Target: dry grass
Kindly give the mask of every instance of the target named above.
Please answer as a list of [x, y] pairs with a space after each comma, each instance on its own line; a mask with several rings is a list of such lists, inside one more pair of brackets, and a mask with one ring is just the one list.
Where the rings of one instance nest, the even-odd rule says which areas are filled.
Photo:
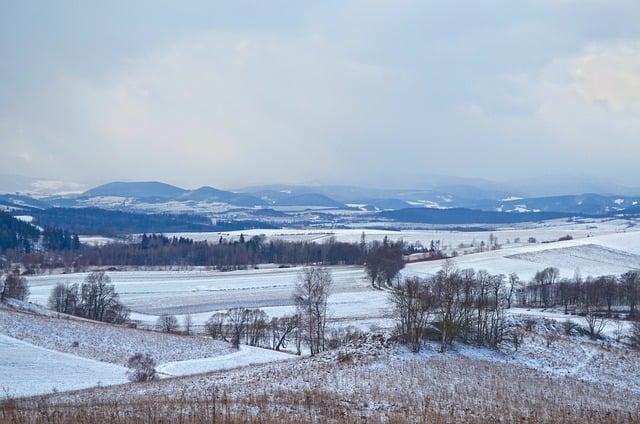
[[591, 383], [549, 375], [515, 364], [463, 358], [424, 358], [405, 356], [354, 358], [353, 362], [338, 361], [339, 355], [328, 355], [322, 358], [310, 359], [279, 366], [271, 365], [194, 377], [125, 386], [100, 388], [82, 392], [21, 400], [5, 400], [0, 409], [0, 423], [96, 423], [100, 422], [131, 423], [302, 423], [439, 423], [462, 422], [476, 423], [497, 422], [546, 423], [638, 423], [640, 415], [640, 398], [637, 393], [629, 393], [623, 388], [602, 383]]
[[[346, 347], [315, 357], [281, 363], [248, 367], [196, 376], [108, 387], [23, 399], [6, 399], [0, 405], [0, 423], [186, 423], [279, 423], [446, 423], [457, 422], [480, 423], [508, 422], [533, 423], [640, 423], [640, 388], [637, 383], [640, 354], [621, 345], [603, 347], [592, 341], [560, 336], [547, 348], [544, 334], [557, 328], [542, 325], [531, 330], [518, 353], [520, 358], [495, 352], [466, 349], [475, 353], [469, 356], [463, 350], [443, 355], [428, 352], [420, 355], [409, 354], [382, 336], [372, 336]], [[547, 363], [546, 367], [525, 365], [530, 360]]]

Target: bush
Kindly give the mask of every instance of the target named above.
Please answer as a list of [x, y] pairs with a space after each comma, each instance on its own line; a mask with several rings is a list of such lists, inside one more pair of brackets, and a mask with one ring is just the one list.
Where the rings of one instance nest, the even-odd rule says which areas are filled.
[[155, 360], [148, 354], [137, 353], [130, 357], [127, 362], [127, 367], [130, 369], [127, 373], [129, 380], [133, 382], [141, 382], [155, 380], [157, 377], [157, 373], [155, 368], [156, 364]]

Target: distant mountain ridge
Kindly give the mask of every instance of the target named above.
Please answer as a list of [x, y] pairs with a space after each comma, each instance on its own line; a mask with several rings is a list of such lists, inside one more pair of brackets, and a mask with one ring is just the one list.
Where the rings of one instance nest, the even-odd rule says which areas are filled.
[[187, 190], [169, 184], [153, 181], [146, 182], [112, 182], [98, 186], [82, 193], [83, 197], [111, 196], [124, 197], [149, 198], [174, 198], [183, 195]]
[[[343, 186], [265, 186], [229, 191], [206, 186], [191, 190], [156, 181], [137, 182], [110, 182], [79, 193], [45, 197], [16, 194], [0, 195], [0, 209], [13, 210], [12, 214], [38, 215], [40, 220], [54, 219], [64, 224], [64, 217], [48, 210], [52, 208], [64, 209], [63, 215], [78, 222], [82, 219], [72, 210], [90, 208], [142, 215], [181, 215], [180, 222], [158, 219], [151, 222], [159, 228], [186, 228], [210, 231], [214, 228], [230, 228], [232, 222], [245, 222], [240, 228], [291, 226], [349, 226], [356, 222], [362, 225], [378, 221], [444, 225], [527, 222], [558, 218], [633, 215], [640, 215], [640, 196], [591, 193], [553, 196], [529, 197], [517, 191], [502, 190], [498, 187], [484, 188], [462, 183], [430, 187], [423, 189], [383, 189]], [[147, 229], [142, 218], [136, 217], [136, 228]], [[102, 214], [105, 228], [115, 215]], [[129, 228], [123, 219], [117, 227]], [[187, 216], [198, 216], [195, 222]], [[227, 222], [223, 227], [216, 222]]]

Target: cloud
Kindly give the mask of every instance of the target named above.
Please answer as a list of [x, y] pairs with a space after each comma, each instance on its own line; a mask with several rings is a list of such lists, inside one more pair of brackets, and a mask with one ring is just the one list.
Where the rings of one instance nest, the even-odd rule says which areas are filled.
[[640, 110], [640, 41], [629, 43], [618, 43], [611, 45], [590, 47], [587, 52], [573, 60], [571, 74], [573, 78], [573, 89], [585, 99], [591, 102], [602, 102], [607, 106], [617, 111], [622, 111], [632, 109]]
[[[0, 165], [10, 173], [48, 174], [65, 180], [162, 180], [190, 188], [205, 184], [227, 188], [265, 182], [305, 183], [310, 182], [408, 186], [416, 175], [433, 173], [499, 179], [598, 165], [633, 176], [628, 158], [638, 153], [634, 135], [640, 131], [636, 118], [638, 106], [638, 36], [634, 2], [616, 1], [617, 8], [594, 0], [579, 8], [565, 2], [541, 1], [478, 3], [356, 0], [289, 9], [285, 18], [264, 5], [256, 15], [239, 18], [238, 10], [220, 6], [215, 21], [195, 15], [202, 9], [182, 10], [177, 28], [170, 28], [175, 8], [140, 22], [154, 3], [142, 3], [120, 31], [115, 22], [98, 24], [96, 34], [66, 25], [53, 66], [49, 56], [24, 43], [24, 57], [30, 58], [11, 72], [0, 94], [0, 136], [4, 147]], [[56, 35], [54, 18], [29, 29], [44, 38]], [[77, 38], [80, 30], [88, 41]], [[90, 7], [85, 17], [95, 16]]]
[[[343, 137], [351, 128], [365, 125], [377, 95], [384, 92], [376, 89], [392, 72], [386, 69], [340, 56], [325, 46], [321, 37], [287, 39], [261, 34], [240, 35], [227, 32], [207, 32], [160, 47], [105, 78], [87, 79], [71, 74], [60, 77], [49, 96], [62, 100], [54, 114], [43, 118], [29, 117], [48, 132], [66, 140], [66, 149], [75, 160], [76, 169], [101, 174], [106, 178], [113, 174], [126, 175], [133, 179], [148, 179], [167, 174], [172, 181], [190, 185], [206, 182], [228, 186], [238, 181], [258, 183], [276, 175], [278, 180], [297, 182], [323, 178], [334, 164], [353, 159], [341, 155], [357, 153], [354, 140], [347, 140], [351, 148], [346, 148]], [[335, 169], [338, 177], [343, 167]]]

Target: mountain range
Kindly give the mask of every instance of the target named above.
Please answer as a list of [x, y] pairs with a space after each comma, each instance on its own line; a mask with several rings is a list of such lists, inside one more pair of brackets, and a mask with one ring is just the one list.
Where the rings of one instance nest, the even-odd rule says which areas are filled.
[[[111, 182], [79, 192], [54, 194], [15, 192], [0, 195], [0, 208], [12, 210], [14, 214], [45, 215], [47, 210], [57, 208], [56, 216], [60, 216], [60, 209], [97, 208], [101, 210], [150, 215], [162, 214], [203, 217], [212, 222], [244, 222], [256, 226], [328, 225], [333, 226], [376, 222], [438, 224], [446, 225], [527, 222], [554, 218], [626, 215], [640, 214], [640, 195], [633, 195], [631, 189], [624, 189], [622, 194], [608, 192], [616, 187], [598, 183], [605, 192], [539, 196], [527, 196], [524, 191], [482, 182], [478, 187], [465, 181], [455, 180], [454, 184], [432, 185], [424, 189], [384, 189], [348, 186], [307, 186], [275, 185], [251, 187], [232, 191], [206, 186], [191, 190], [156, 181], [140, 182]], [[196, 223], [199, 229], [206, 230], [207, 223], [201, 220]], [[0, 189], [7, 186], [3, 181], [0, 175]], [[20, 180], [24, 187], [29, 181]], [[40, 187], [48, 185], [41, 182]]]

